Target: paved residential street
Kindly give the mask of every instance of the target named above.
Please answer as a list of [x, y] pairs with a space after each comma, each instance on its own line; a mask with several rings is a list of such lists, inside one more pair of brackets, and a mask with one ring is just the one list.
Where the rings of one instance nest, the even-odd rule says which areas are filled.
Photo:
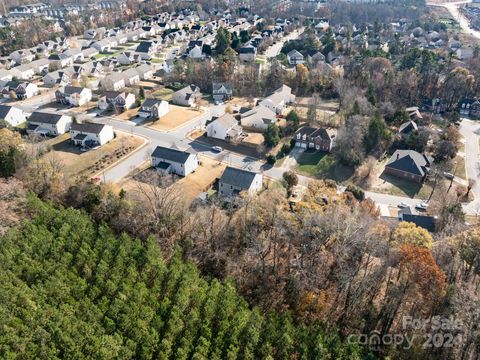
[[480, 31], [475, 30], [470, 26], [470, 22], [459, 10], [459, 6], [467, 4], [473, 2], [470, 0], [467, 1], [450, 2], [444, 3], [427, 3], [427, 5], [432, 6], [438, 6], [446, 8], [452, 16], [459, 24], [464, 33], [470, 34], [480, 40]]
[[268, 48], [265, 52], [265, 56], [268, 60], [268, 58], [273, 58], [280, 54], [280, 52], [285, 42], [296, 39], [304, 32], [304, 28], [303, 27], [301, 28], [296, 30], [291, 33], [283, 38], [281, 41], [279, 41]]
[[[85, 120], [112, 125], [116, 130], [142, 137], [147, 140], [147, 144], [100, 174], [100, 178], [104, 181], [117, 182], [121, 180], [146, 161], [149, 161], [151, 154], [156, 146], [174, 147], [183, 150], [190, 149], [202, 155], [234, 167], [241, 168], [263, 173], [266, 177], [276, 180], [281, 180], [285, 171], [294, 169], [297, 163], [295, 159], [302, 152], [295, 148], [280, 167], [273, 167], [262, 161], [240, 154], [225, 150], [220, 153], [212, 152], [211, 145], [198, 140], [191, 141], [186, 137], [194, 130], [204, 127], [207, 120], [214, 116], [222, 116], [225, 112], [225, 105], [213, 105], [203, 108], [203, 114], [189, 122], [175, 129], [167, 131], [162, 131], [137, 124], [131, 121], [120, 120], [105, 116], [95, 117], [96, 113], [84, 114], [74, 114], [80, 122]], [[471, 188], [476, 200], [464, 205], [465, 213], [472, 215], [478, 215], [480, 211], [480, 171], [479, 162], [480, 156], [479, 147], [480, 123], [464, 118], [459, 129], [465, 140], [466, 169], [468, 177], [475, 180], [475, 185]], [[388, 206], [397, 206], [399, 202], [404, 202], [412, 206], [426, 199], [413, 199], [405, 197], [369, 192], [364, 193], [379, 205]], [[52, 92], [41, 95], [21, 104], [21, 108], [30, 113], [41, 106], [53, 101]], [[299, 175], [299, 183], [306, 186], [313, 179]], [[343, 191], [344, 187], [339, 186], [339, 190]], [[64, 113], [70, 113], [67, 108]]]

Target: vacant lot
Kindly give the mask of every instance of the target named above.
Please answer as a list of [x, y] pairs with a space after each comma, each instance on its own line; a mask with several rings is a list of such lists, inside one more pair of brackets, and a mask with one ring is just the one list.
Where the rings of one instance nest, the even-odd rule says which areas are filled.
[[375, 182], [369, 190], [374, 192], [387, 194], [399, 196], [404, 196], [412, 198], [416, 198], [425, 199], [429, 198], [432, 191], [432, 185], [428, 182], [421, 184], [406, 180], [398, 178], [397, 177], [385, 174], [382, 174]]
[[170, 105], [169, 107], [170, 111], [164, 116], [159, 120], [150, 125], [153, 128], [164, 131], [172, 130], [189, 122], [195, 118], [202, 114], [202, 112], [191, 108], [177, 106], [175, 105]]
[[109, 143], [95, 150], [91, 150], [86, 152], [80, 152], [79, 147], [75, 146], [70, 143], [70, 135], [66, 134], [53, 139], [51, 144], [52, 148], [52, 154], [56, 155], [63, 163], [65, 174], [73, 178], [88, 178], [98, 173], [114, 163], [124, 156], [132, 152], [143, 143], [143, 139], [138, 137], [117, 132], [116, 138]]
[[296, 170], [303, 175], [318, 178], [327, 178], [336, 180], [338, 182], [343, 182], [349, 179], [353, 174], [353, 169], [348, 167], [337, 165], [332, 155], [327, 153], [312, 151], [306, 151], [299, 156], [297, 160], [298, 165]]
[[173, 185], [180, 190], [184, 199], [190, 204], [201, 192], [205, 192], [215, 183], [216, 179], [221, 177], [226, 165], [215, 160], [206, 157], [200, 156], [201, 165], [197, 168], [195, 172], [190, 174]]

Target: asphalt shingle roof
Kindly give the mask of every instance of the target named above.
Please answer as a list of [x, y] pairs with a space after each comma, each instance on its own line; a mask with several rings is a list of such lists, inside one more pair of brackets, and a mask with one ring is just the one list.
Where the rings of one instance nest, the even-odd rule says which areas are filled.
[[386, 167], [418, 175], [424, 176], [427, 172], [427, 168], [430, 166], [430, 162], [428, 158], [422, 154], [412, 150], [396, 150], [386, 165]]
[[249, 189], [254, 179], [257, 174], [254, 172], [249, 171], [231, 167], [227, 167], [224, 171], [220, 179], [220, 182], [237, 187], [243, 189]]
[[152, 157], [159, 158], [168, 161], [184, 164], [187, 160], [192, 154], [188, 152], [178, 150], [159, 146], [158, 145], [152, 154]]

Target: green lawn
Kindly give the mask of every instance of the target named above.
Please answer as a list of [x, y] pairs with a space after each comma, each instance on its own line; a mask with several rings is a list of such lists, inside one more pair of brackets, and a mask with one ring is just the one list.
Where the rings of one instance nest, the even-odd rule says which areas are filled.
[[338, 182], [343, 182], [349, 179], [353, 174], [354, 170], [351, 168], [339, 165], [335, 161], [331, 154], [321, 152], [305, 151], [297, 160], [298, 164], [297, 171], [303, 175], [318, 178], [325, 178], [332, 179]]

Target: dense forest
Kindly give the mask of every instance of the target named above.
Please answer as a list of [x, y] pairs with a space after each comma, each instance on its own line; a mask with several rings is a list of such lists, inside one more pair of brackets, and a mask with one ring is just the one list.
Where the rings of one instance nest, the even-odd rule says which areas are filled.
[[166, 262], [154, 238], [141, 242], [125, 235], [117, 236], [105, 225], [98, 226], [82, 211], [71, 209], [58, 209], [32, 196], [26, 208], [33, 218], [6, 234], [0, 242], [0, 359], [30, 359], [85, 358], [112, 359], [116, 358], [161, 359], [361, 359], [358, 345], [344, 343], [335, 332], [317, 323], [307, 326], [295, 324], [288, 314], [262, 313], [256, 308], [251, 309], [237, 293], [233, 283], [202, 279], [193, 264], [183, 260], [178, 253]]

